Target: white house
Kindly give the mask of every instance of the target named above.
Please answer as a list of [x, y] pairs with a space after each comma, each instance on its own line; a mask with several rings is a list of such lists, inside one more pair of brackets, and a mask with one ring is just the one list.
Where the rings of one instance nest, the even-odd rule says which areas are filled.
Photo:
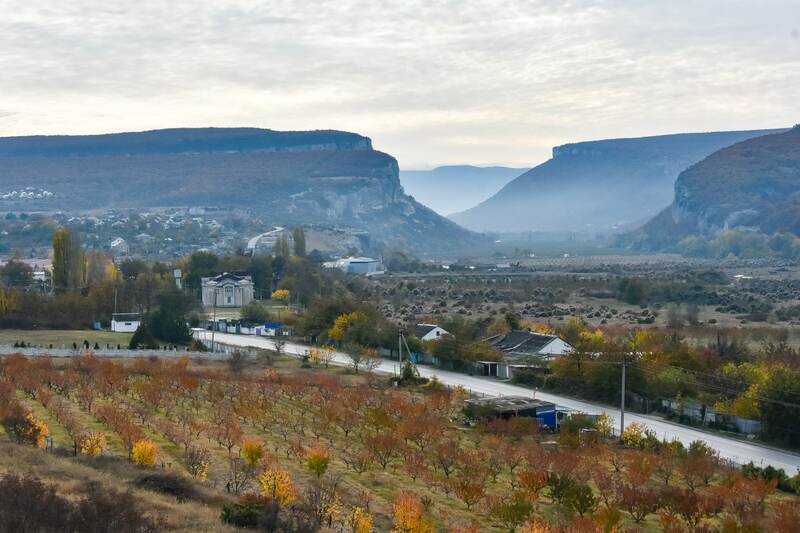
[[254, 288], [252, 277], [248, 275], [240, 275], [226, 272], [217, 276], [211, 277], [205, 277], [201, 279], [202, 291], [202, 302], [205, 307], [209, 307], [238, 308], [248, 304], [254, 299]]
[[555, 358], [573, 352], [574, 348], [558, 336], [541, 334], [527, 330], [513, 330], [506, 333], [491, 337], [485, 340], [503, 353], [503, 361], [499, 363], [485, 362], [484, 367], [487, 375], [510, 379], [513, 375], [514, 369], [519, 368], [543, 367]]
[[126, 333], [136, 332], [141, 323], [141, 316], [137, 313], [113, 313], [111, 321], [111, 331], [115, 332]]
[[423, 341], [434, 341], [443, 336], [451, 336], [449, 332], [437, 325], [431, 324], [417, 324], [414, 329], [414, 336]]

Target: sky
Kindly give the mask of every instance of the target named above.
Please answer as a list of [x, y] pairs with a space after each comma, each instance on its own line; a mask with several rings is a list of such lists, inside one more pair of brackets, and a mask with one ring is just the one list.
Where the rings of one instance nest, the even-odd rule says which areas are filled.
[[339, 129], [371, 136], [375, 148], [396, 156], [402, 169], [427, 168], [442, 164], [531, 166], [548, 159], [552, 146], [575, 141], [668, 133], [784, 127], [800, 122], [800, 0], [669, 0], [598, 0], [576, 1], [533, 0], [277, 1], [173, 1], [0, 0], [0, 136], [39, 134], [86, 134], [188, 126], [250, 126], [284, 130]]

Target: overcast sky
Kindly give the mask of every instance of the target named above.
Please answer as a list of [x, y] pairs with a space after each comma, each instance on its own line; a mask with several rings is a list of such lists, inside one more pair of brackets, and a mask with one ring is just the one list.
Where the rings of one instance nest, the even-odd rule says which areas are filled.
[[174, 1], [0, 0], [0, 135], [113, 132], [184, 126], [254, 126], [278, 129], [343, 129], [371, 136], [376, 148], [397, 156], [403, 169], [454, 163], [531, 165], [547, 159], [551, 146], [571, 141], [689, 131], [704, 131], [789, 126], [800, 121], [800, 0], [719, 1], [705, 0], [611, 0], [565, 1], [545, 0], [359, 1]]

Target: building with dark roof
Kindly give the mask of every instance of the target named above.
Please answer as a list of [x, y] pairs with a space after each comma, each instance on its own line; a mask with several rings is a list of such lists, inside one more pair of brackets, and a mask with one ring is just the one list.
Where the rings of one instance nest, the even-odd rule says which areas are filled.
[[471, 399], [466, 401], [466, 412], [480, 418], [502, 418], [506, 419], [517, 416], [537, 418], [544, 427], [556, 428], [557, 410], [554, 403], [539, 400], [522, 396], [503, 396], [495, 397]]
[[511, 379], [515, 368], [545, 368], [549, 362], [558, 357], [573, 352], [574, 348], [558, 336], [542, 334], [528, 330], [513, 330], [506, 333], [490, 337], [485, 340], [503, 353], [503, 363], [482, 362], [485, 375]]
[[413, 331], [413, 335], [417, 338], [423, 341], [428, 341], [437, 340], [444, 336], [452, 336], [449, 332], [437, 325], [433, 324], [416, 324]]

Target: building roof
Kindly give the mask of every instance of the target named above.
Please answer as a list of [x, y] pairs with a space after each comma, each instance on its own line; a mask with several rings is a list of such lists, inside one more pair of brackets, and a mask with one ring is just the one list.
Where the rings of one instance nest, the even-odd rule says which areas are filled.
[[550, 343], [559, 337], [551, 335], [546, 335], [533, 332], [526, 330], [514, 330], [488, 339], [491, 344], [502, 351], [510, 353], [521, 353], [533, 355], [537, 355]]
[[112, 313], [112, 320], [117, 321], [140, 321], [142, 316], [138, 313]]
[[504, 396], [502, 397], [494, 397], [474, 399], [468, 400], [467, 403], [490, 408], [494, 411], [499, 413], [508, 412], [515, 412], [523, 410], [536, 409], [555, 409], [556, 404], [522, 396]]
[[440, 327], [440, 326], [432, 324], [416, 324], [414, 328], [414, 336], [420, 339], [429, 333], [433, 330]]
[[224, 273], [211, 277], [206, 277], [202, 278], [202, 285], [211, 284], [218, 284], [229, 280], [235, 283], [252, 283], [252, 277], [243, 273], [234, 273], [224, 272]]

